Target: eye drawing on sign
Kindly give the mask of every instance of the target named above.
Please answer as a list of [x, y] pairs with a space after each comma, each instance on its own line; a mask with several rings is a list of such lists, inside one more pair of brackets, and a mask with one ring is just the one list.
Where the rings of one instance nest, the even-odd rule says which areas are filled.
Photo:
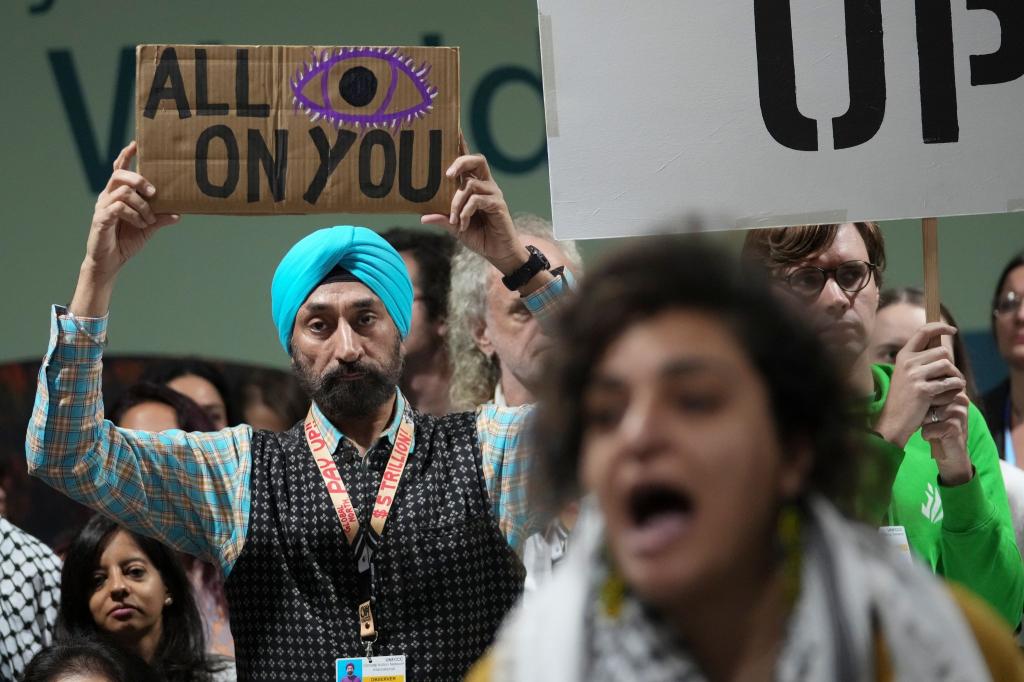
[[323, 118], [339, 128], [343, 126], [363, 128], [397, 128], [425, 115], [432, 110], [438, 90], [425, 79], [431, 67], [425, 63], [415, 68], [413, 60], [402, 55], [397, 48], [345, 47], [312, 52], [311, 61], [302, 65], [291, 80], [294, 107], [308, 115], [313, 123]]

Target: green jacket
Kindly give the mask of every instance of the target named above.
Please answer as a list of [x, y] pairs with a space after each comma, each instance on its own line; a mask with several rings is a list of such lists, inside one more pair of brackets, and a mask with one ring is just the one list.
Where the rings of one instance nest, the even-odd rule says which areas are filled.
[[[1017, 547], [996, 447], [980, 411], [972, 403], [969, 410], [967, 448], [976, 473], [969, 483], [948, 488], [939, 483], [937, 466], [931, 455], [930, 444], [916, 430], [902, 450], [874, 433], [871, 437], [883, 464], [878, 481], [879, 489], [891, 491], [886, 511], [881, 514], [883, 524], [904, 526], [911, 549], [938, 574], [963, 585], [986, 601], [1015, 628], [1020, 623], [1024, 602], [1024, 565]], [[868, 407], [869, 425], [873, 428], [888, 396], [893, 366], [874, 365], [875, 394]]]

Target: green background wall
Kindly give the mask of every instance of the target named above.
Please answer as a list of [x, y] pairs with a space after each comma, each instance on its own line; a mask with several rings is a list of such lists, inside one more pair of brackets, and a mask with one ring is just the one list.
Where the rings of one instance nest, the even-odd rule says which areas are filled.
[[[122, 51], [137, 43], [346, 44], [448, 44], [462, 47], [463, 126], [471, 148], [489, 154], [512, 209], [550, 215], [547, 170], [543, 159], [543, 110], [540, 98], [535, 4], [528, 0], [470, 3], [452, 0], [373, 2], [312, 0], [302, 3], [180, 0], [173, 2], [6, 0], [0, 8], [3, 37], [0, 79], [4, 86], [0, 123], [3, 134], [3, 188], [0, 195], [0, 321], [0, 361], [40, 357], [46, 344], [48, 304], [69, 299], [81, 259], [96, 192], [90, 185], [87, 164], [105, 176], [112, 154], [128, 139], [134, 126], [131, 66], [118, 87]], [[295, 240], [318, 226], [353, 222], [378, 228], [419, 223], [416, 216], [310, 216], [253, 218], [187, 216], [181, 225], [166, 229], [122, 273], [112, 306], [111, 353], [186, 353], [283, 366], [286, 359], [276, 343], [269, 313], [269, 283], [276, 261]], [[989, 297], [997, 273], [1013, 252], [1024, 247], [1024, 219], [1018, 214], [941, 220], [942, 296], [972, 335], [975, 350], [984, 356]], [[921, 282], [919, 230], [914, 220], [884, 225], [890, 256], [889, 283], [895, 285]], [[615, 245], [615, 241], [586, 242], [583, 253], [589, 260]], [[742, 235], [721, 237], [735, 246]], [[984, 366], [983, 384], [995, 376]]]

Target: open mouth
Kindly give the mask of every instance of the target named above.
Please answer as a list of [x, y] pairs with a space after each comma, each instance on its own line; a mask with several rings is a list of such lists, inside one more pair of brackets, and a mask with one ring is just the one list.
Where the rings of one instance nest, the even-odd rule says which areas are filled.
[[637, 488], [630, 495], [629, 505], [633, 520], [636, 525], [641, 526], [657, 521], [660, 517], [669, 516], [689, 515], [692, 510], [692, 501], [688, 494], [665, 485], [657, 484], [648, 484]]
[[642, 555], [657, 552], [681, 537], [691, 525], [694, 513], [694, 502], [687, 492], [662, 484], [644, 484], [634, 489], [628, 498], [628, 510], [631, 527], [628, 532], [627, 541], [632, 551]]

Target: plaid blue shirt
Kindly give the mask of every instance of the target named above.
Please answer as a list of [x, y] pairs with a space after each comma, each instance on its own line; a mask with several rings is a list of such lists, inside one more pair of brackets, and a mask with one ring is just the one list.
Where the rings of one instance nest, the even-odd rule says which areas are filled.
[[[76, 500], [145, 535], [152, 536], [181, 551], [216, 562], [227, 575], [244, 547], [251, 506], [251, 426], [242, 425], [208, 433], [187, 433], [178, 429], [155, 433], [123, 429], [104, 419], [101, 389], [102, 349], [89, 336], [102, 343], [106, 339], [107, 318], [77, 318], [84, 334], [61, 307], [53, 307], [49, 345], [40, 370], [34, 409], [25, 440], [28, 471]], [[524, 433], [531, 407], [505, 408], [488, 405], [477, 408], [477, 429], [487, 490], [500, 527], [512, 547], [519, 551], [525, 538], [538, 528], [527, 507], [526, 492], [530, 448]], [[546, 326], [560, 299], [572, 286], [572, 275], [567, 272], [524, 300], [541, 325]], [[314, 415], [332, 453], [344, 436], [314, 407]], [[399, 391], [394, 418], [381, 437], [393, 442], [406, 402]]]

